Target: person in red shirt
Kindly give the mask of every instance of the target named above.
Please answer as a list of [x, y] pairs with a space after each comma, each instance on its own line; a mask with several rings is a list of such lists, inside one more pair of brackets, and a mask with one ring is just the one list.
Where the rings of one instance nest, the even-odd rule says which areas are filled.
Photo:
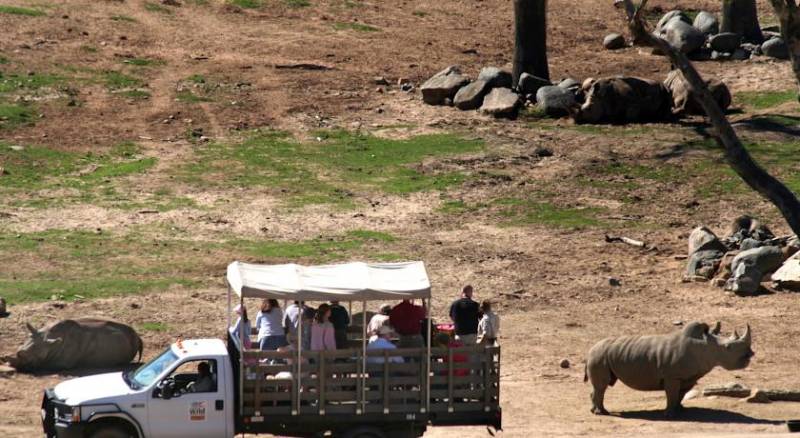
[[424, 346], [422, 335], [422, 323], [426, 316], [426, 312], [423, 306], [415, 305], [411, 300], [404, 300], [394, 307], [389, 314], [389, 322], [399, 336], [398, 348], [420, 348]]

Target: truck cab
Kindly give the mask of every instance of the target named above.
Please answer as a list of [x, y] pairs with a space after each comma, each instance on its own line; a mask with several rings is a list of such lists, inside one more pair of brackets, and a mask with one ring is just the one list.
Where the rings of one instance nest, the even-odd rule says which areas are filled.
[[228, 437], [234, 435], [234, 376], [225, 342], [218, 339], [200, 339], [175, 342], [152, 360], [133, 371], [101, 374], [68, 380], [46, 391], [42, 406], [42, 416], [47, 437], [90, 437], [94, 438], [151, 437]]

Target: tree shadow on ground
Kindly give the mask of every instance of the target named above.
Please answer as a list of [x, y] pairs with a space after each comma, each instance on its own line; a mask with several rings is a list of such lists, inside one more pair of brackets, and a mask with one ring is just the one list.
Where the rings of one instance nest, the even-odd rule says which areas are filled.
[[782, 421], [754, 418], [740, 413], [717, 409], [694, 407], [684, 407], [680, 412], [677, 417], [669, 419], [665, 417], [663, 410], [645, 410], [621, 412], [613, 415], [620, 418], [627, 419], [634, 419], [652, 421], [698, 422], [699, 423], [724, 423], [747, 424], [762, 424], [779, 425], [785, 423]]
[[796, 116], [792, 116], [775, 114], [761, 114], [763, 115], [754, 116], [748, 119], [740, 120], [733, 124], [734, 128], [743, 128], [751, 131], [777, 133], [784, 134], [790, 136], [800, 136], [800, 117]]

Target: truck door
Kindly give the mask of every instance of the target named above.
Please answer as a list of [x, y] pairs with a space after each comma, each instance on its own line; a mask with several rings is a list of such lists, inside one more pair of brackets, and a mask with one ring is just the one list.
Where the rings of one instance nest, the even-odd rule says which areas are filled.
[[167, 378], [161, 380], [153, 391], [148, 404], [149, 436], [156, 438], [213, 438], [228, 437], [233, 431], [226, 431], [228, 413], [231, 408], [225, 398], [224, 377], [216, 359], [183, 361]]

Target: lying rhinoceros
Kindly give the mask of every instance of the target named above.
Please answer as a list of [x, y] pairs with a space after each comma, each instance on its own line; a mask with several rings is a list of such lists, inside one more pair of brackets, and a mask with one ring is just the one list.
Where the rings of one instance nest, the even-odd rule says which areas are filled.
[[719, 337], [720, 322], [710, 332], [707, 324], [692, 322], [682, 330], [667, 335], [631, 336], [604, 339], [590, 349], [587, 361], [584, 381], [590, 380], [593, 387], [591, 412], [598, 414], [608, 414], [603, 404], [604, 394], [608, 386], [613, 386], [617, 379], [634, 389], [646, 391], [665, 390], [667, 397], [666, 416], [673, 417], [681, 407], [683, 396], [695, 385], [698, 380], [718, 365], [728, 370], [741, 369], [746, 367], [754, 353], [751, 349], [751, 334], [749, 325], [743, 335], [734, 334], [728, 339]]
[[665, 120], [671, 117], [671, 97], [667, 89], [662, 83], [652, 80], [633, 77], [610, 77], [584, 82], [583, 89], [585, 96], [585, 101], [573, 116], [576, 123], [606, 123], [617, 124], [659, 121]]
[[143, 348], [143, 342], [136, 332], [129, 326], [111, 321], [85, 318], [87, 319], [63, 320], [50, 325], [40, 331], [26, 323], [30, 336], [18, 350], [15, 356], [4, 358], [16, 369], [29, 372], [46, 371], [55, 371], [79, 368], [98, 368], [118, 366], [129, 363], [138, 353], [140, 360]]

